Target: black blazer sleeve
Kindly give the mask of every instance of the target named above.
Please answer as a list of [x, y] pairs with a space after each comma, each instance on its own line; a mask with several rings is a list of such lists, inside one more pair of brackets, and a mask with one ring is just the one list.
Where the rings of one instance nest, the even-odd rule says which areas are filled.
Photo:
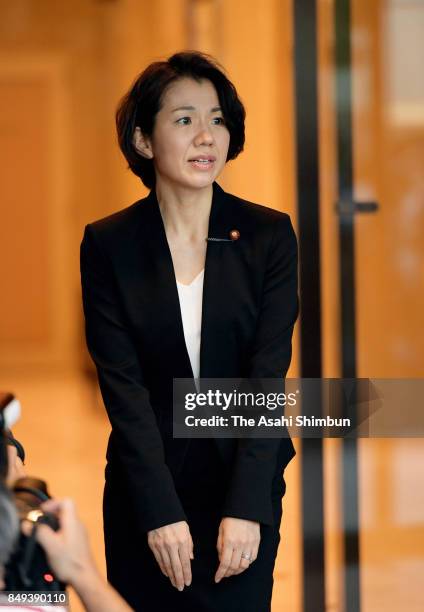
[[[294, 324], [298, 313], [297, 278], [297, 241], [288, 215], [280, 215], [277, 222], [269, 253], [262, 296], [262, 302], [252, 351], [249, 359], [248, 378], [280, 378], [285, 376], [291, 361], [291, 343]], [[232, 516], [260, 522], [273, 526], [273, 515], [271, 499], [272, 481], [277, 468], [277, 461], [281, 444], [291, 444], [289, 439], [239, 439], [233, 473], [224, 508], [223, 516]]]
[[83, 305], [85, 317], [87, 346], [96, 367], [101, 391], [113, 432], [114, 444], [118, 451], [120, 463], [127, 478], [127, 486], [132, 495], [140, 527], [143, 532], [178, 521], [187, 520], [174, 486], [173, 478], [165, 461], [162, 441], [153, 410], [150, 404], [149, 393], [143, 383], [143, 378], [136, 350], [127, 329], [114, 286], [111, 268], [107, 256], [103, 254], [92, 226], [87, 225], [81, 247], [81, 273]]

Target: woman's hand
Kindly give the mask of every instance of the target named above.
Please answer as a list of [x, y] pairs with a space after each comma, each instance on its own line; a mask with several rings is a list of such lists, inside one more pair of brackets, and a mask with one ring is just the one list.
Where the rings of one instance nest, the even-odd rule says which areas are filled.
[[[215, 582], [218, 583], [223, 577], [227, 577], [241, 573], [247, 569], [252, 562], [256, 560], [258, 552], [260, 540], [260, 523], [248, 520], [230, 517], [224, 517], [221, 521], [218, 534], [217, 547], [220, 564], [215, 576]], [[242, 554], [250, 557], [250, 561], [242, 557]]]
[[179, 521], [148, 532], [148, 544], [153, 553], [160, 568], [163, 574], [171, 580], [172, 585], [180, 591], [186, 586], [190, 585], [192, 580], [191, 569], [191, 559], [193, 559], [193, 543], [188, 524], [186, 521]]

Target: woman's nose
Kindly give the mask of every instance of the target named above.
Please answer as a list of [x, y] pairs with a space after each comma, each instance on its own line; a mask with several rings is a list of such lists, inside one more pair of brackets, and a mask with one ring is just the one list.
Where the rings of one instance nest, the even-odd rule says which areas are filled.
[[198, 146], [204, 144], [208, 144], [208, 145], [213, 143], [213, 138], [211, 133], [209, 129], [205, 127], [202, 127], [197, 134], [195, 138], [195, 145]]

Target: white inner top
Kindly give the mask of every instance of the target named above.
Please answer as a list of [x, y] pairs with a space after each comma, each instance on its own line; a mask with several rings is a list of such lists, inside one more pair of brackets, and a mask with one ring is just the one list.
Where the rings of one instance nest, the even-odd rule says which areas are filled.
[[200, 374], [200, 349], [201, 331], [202, 309], [203, 286], [204, 268], [189, 285], [185, 285], [177, 280], [177, 286], [179, 298], [184, 333], [186, 345], [189, 356], [194, 378], [198, 378]]

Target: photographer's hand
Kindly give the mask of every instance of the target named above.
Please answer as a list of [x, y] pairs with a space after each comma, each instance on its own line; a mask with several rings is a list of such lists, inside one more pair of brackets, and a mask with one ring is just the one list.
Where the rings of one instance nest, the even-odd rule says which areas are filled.
[[[78, 594], [88, 612], [102, 612], [106, 610], [110, 612], [129, 612], [131, 609], [112, 587], [103, 580], [98, 571], [91, 553], [86, 529], [77, 515], [74, 503], [71, 499], [56, 500], [50, 499], [41, 505], [41, 510], [56, 514], [59, 520], [59, 530], [55, 531], [45, 524], [37, 524], [36, 539], [45, 551], [51, 568], [58, 578], [62, 581], [70, 584]], [[24, 521], [22, 529], [27, 536], [31, 532], [32, 526], [28, 521]]]
[[191, 559], [193, 559], [193, 543], [188, 524], [186, 521], [180, 521], [149, 531], [148, 534], [148, 544], [154, 555], [162, 573], [170, 579], [173, 586], [182, 592], [184, 586], [189, 586], [192, 580], [191, 569]]

